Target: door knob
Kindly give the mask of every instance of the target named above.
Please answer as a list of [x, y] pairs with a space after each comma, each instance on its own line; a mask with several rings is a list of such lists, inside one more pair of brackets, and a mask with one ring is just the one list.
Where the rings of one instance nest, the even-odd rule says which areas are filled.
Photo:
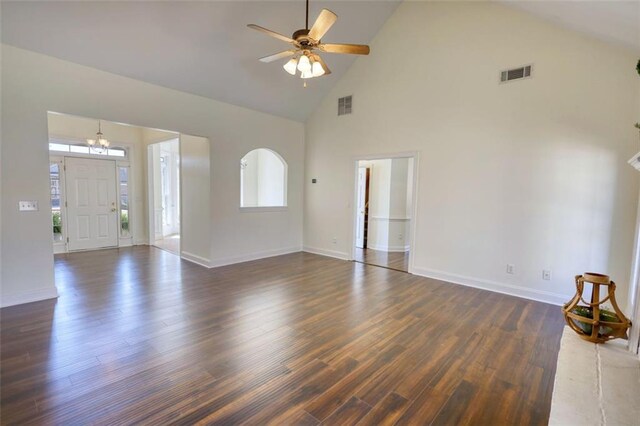
[[116, 212], [117, 209], [114, 207], [115, 208], [111, 208], [111, 212]]

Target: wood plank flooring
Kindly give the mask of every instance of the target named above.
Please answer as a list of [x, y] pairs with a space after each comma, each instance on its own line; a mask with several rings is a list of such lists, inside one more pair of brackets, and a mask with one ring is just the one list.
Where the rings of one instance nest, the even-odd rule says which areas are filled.
[[383, 425], [450, 424], [515, 425], [547, 423], [558, 349], [563, 325], [559, 307], [428, 279], [401, 272], [304, 253], [299, 253], [213, 269], [196, 266], [158, 248], [138, 247], [56, 256], [55, 267], [60, 299], [1, 309], [1, 424], [218, 424]]
[[371, 265], [379, 266], [400, 271], [408, 272], [409, 252], [386, 252], [378, 250], [355, 248], [355, 261]]

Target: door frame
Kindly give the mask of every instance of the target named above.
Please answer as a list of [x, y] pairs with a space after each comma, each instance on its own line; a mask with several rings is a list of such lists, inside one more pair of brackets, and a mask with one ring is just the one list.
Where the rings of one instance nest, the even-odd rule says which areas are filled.
[[409, 251], [408, 270], [407, 272], [413, 274], [414, 266], [414, 252], [416, 237], [416, 223], [418, 199], [418, 178], [420, 151], [408, 151], [402, 152], [354, 156], [352, 159], [352, 177], [353, 181], [352, 202], [349, 210], [351, 215], [350, 249], [350, 256], [348, 260], [354, 261], [356, 257], [356, 249], [355, 245], [357, 228], [358, 172], [360, 161], [389, 159], [408, 158], [413, 158], [412, 206], [411, 210]]
[[155, 199], [156, 195], [153, 187], [154, 159], [153, 150], [155, 145], [176, 140], [178, 144], [178, 170], [176, 176], [178, 180], [178, 212], [180, 219], [178, 229], [180, 237], [179, 252], [174, 254], [182, 258], [183, 244], [182, 245], [183, 227], [183, 187], [182, 189], [183, 182], [182, 175], [183, 171], [182, 156], [182, 141], [181, 139], [182, 133], [177, 133], [176, 137], [164, 140], [159, 140], [146, 145], [147, 168], [146, 179], [147, 205], [148, 245], [155, 247]]
[[[363, 229], [363, 249], [367, 249], [368, 225], [368, 204], [370, 193], [370, 182], [371, 172], [374, 165], [368, 164], [370, 165], [360, 166], [359, 164], [357, 176], [356, 174], [357, 183], [359, 183], [359, 173], [360, 169], [365, 169], [365, 177], [364, 216], [362, 225]], [[354, 240], [354, 246], [357, 242], [358, 226], [358, 221], [357, 219], [359, 215], [358, 209], [359, 197], [359, 185], [356, 190], [356, 203], [354, 206], [356, 217], [356, 236]]]
[[[68, 244], [67, 240], [68, 236], [66, 227], [68, 226], [67, 213], [66, 174], [65, 159], [69, 157], [74, 158], [105, 160], [115, 161], [116, 171], [116, 190], [118, 214], [118, 245], [114, 247], [126, 247], [141, 244], [135, 240], [133, 231], [137, 225], [133, 219], [135, 209], [134, 203], [136, 191], [134, 175], [136, 170], [135, 163], [135, 153], [132, 145], [125, 143], [114, 141], [111, 147], [124, 148], [126, 151], [126, 157], [120, 157], [96, 155], [58, 151], [49, 151], [49, 164], [53, 161], [59, 162], [60, 166], [60, 178], [62, 187], [61, 202], [60, 208], [63, 222], [63, 244], [56, 244], [52, 241], [53, 248], [52, 249], [53, 254], [69, 253]], [[118, 172], [120, 167], [124, 167], [128, 168], [128, 188], [129, 210], [129, 237], [122, 237], [120, 226], [120, 189]], [[65, 143], [79, 145], [85, 145], [85, 143], [74, 137], [63, 136], [56, 134], [50, 134], [48, 140], [54, 139]]]

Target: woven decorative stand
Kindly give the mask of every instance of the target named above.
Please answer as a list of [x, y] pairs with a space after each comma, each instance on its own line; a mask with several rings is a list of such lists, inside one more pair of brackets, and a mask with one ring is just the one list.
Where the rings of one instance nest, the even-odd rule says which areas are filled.
[[[609, 276], [595, 273], [586, 273], [575, 277], [577, 291], [572, 300], [565, 304], [562, 309], [567, 323], [581, 338], [596, 343], [602, 343], [612, 339], [619, 338], [628, 339], [627, 331], [631, 324], [630, 320], [626, 318], [619, 308], [615, 298], [615, 283], [611, 281]], [[591, 302], [584, 301], [583, 294], [585, 284], [592, 284]], [[615, 312], [603, 309], [599, 306], [609, 300]], [[601, 286], [606, 286], [606, 297], [600, 300]]]

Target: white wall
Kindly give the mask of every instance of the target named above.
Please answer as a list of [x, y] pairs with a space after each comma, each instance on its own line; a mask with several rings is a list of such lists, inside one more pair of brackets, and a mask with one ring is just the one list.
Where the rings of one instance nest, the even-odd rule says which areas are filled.
[[[618, 284], [618, 298], [625, 307], [630, 266], [639, 178], [625, 161], [638, 150], [637, 132], [632, 127], [640, 115], [640, 80], [635, 70], [638, 54], [561, 28], [521, 12], [497, 4], [448, 2], [403, 2], [371, 43], [371, 56], [359, 58], [306, 123], [305, 248], [348, 259], [352, 240], [353, 157], [412, 151], [420, 152], [417, 194], [416, 240], [413, 244], [413, 272], [560, 304], [574, 292], [573, 275], [591, 270], [609, 273]], [[534, 63], [533, 79], [498, 85], [499, 70]], [[337, 97], [353, 95], [353, 115], [336, 117]], [[542, 269], [553, 270], [552, 281], [542, 281]], [[516, 274], [506, 274], [506, 263], [515, 264]], [[318, 178], [318, 184], [309, 185], [310, 178]]]
[[[2, 306], [54, 296], [52, 243], [50, 233], [50, 212], [42, 207], [38, 212], [18, 213], [17, 206], [19, 200], [37, 200], [43, 207], [49, 204], [47, 125], [47, 110], [159, 129], [167, 129], [208, 138], [211, 144], [211, 249], [209, 258], [212, 266], [301, 249], [302, 239], [302, 188], [304, 153], [304, 133], [302, 124], [273, 116], [126, 78], [2, 44], [2, 176], [2, 256]], [[245, 153], [259, 147], [268, 147], [280, 153], [289, 164], [289, 202], [286, 211], [268, 212], [239, 212], [239, 160]]]
[[181, 170], [181, 183], [182, 199], [181, 212], [182, 232], [180, 240], [182, 256], [198, 263], [207, 264], [211, 249], [210, 230], [210, 193], [209, 189], [211, 180], [210, 175], [210, 150], [209, 141], [205, 138], [186, 135], [180, 135]]

